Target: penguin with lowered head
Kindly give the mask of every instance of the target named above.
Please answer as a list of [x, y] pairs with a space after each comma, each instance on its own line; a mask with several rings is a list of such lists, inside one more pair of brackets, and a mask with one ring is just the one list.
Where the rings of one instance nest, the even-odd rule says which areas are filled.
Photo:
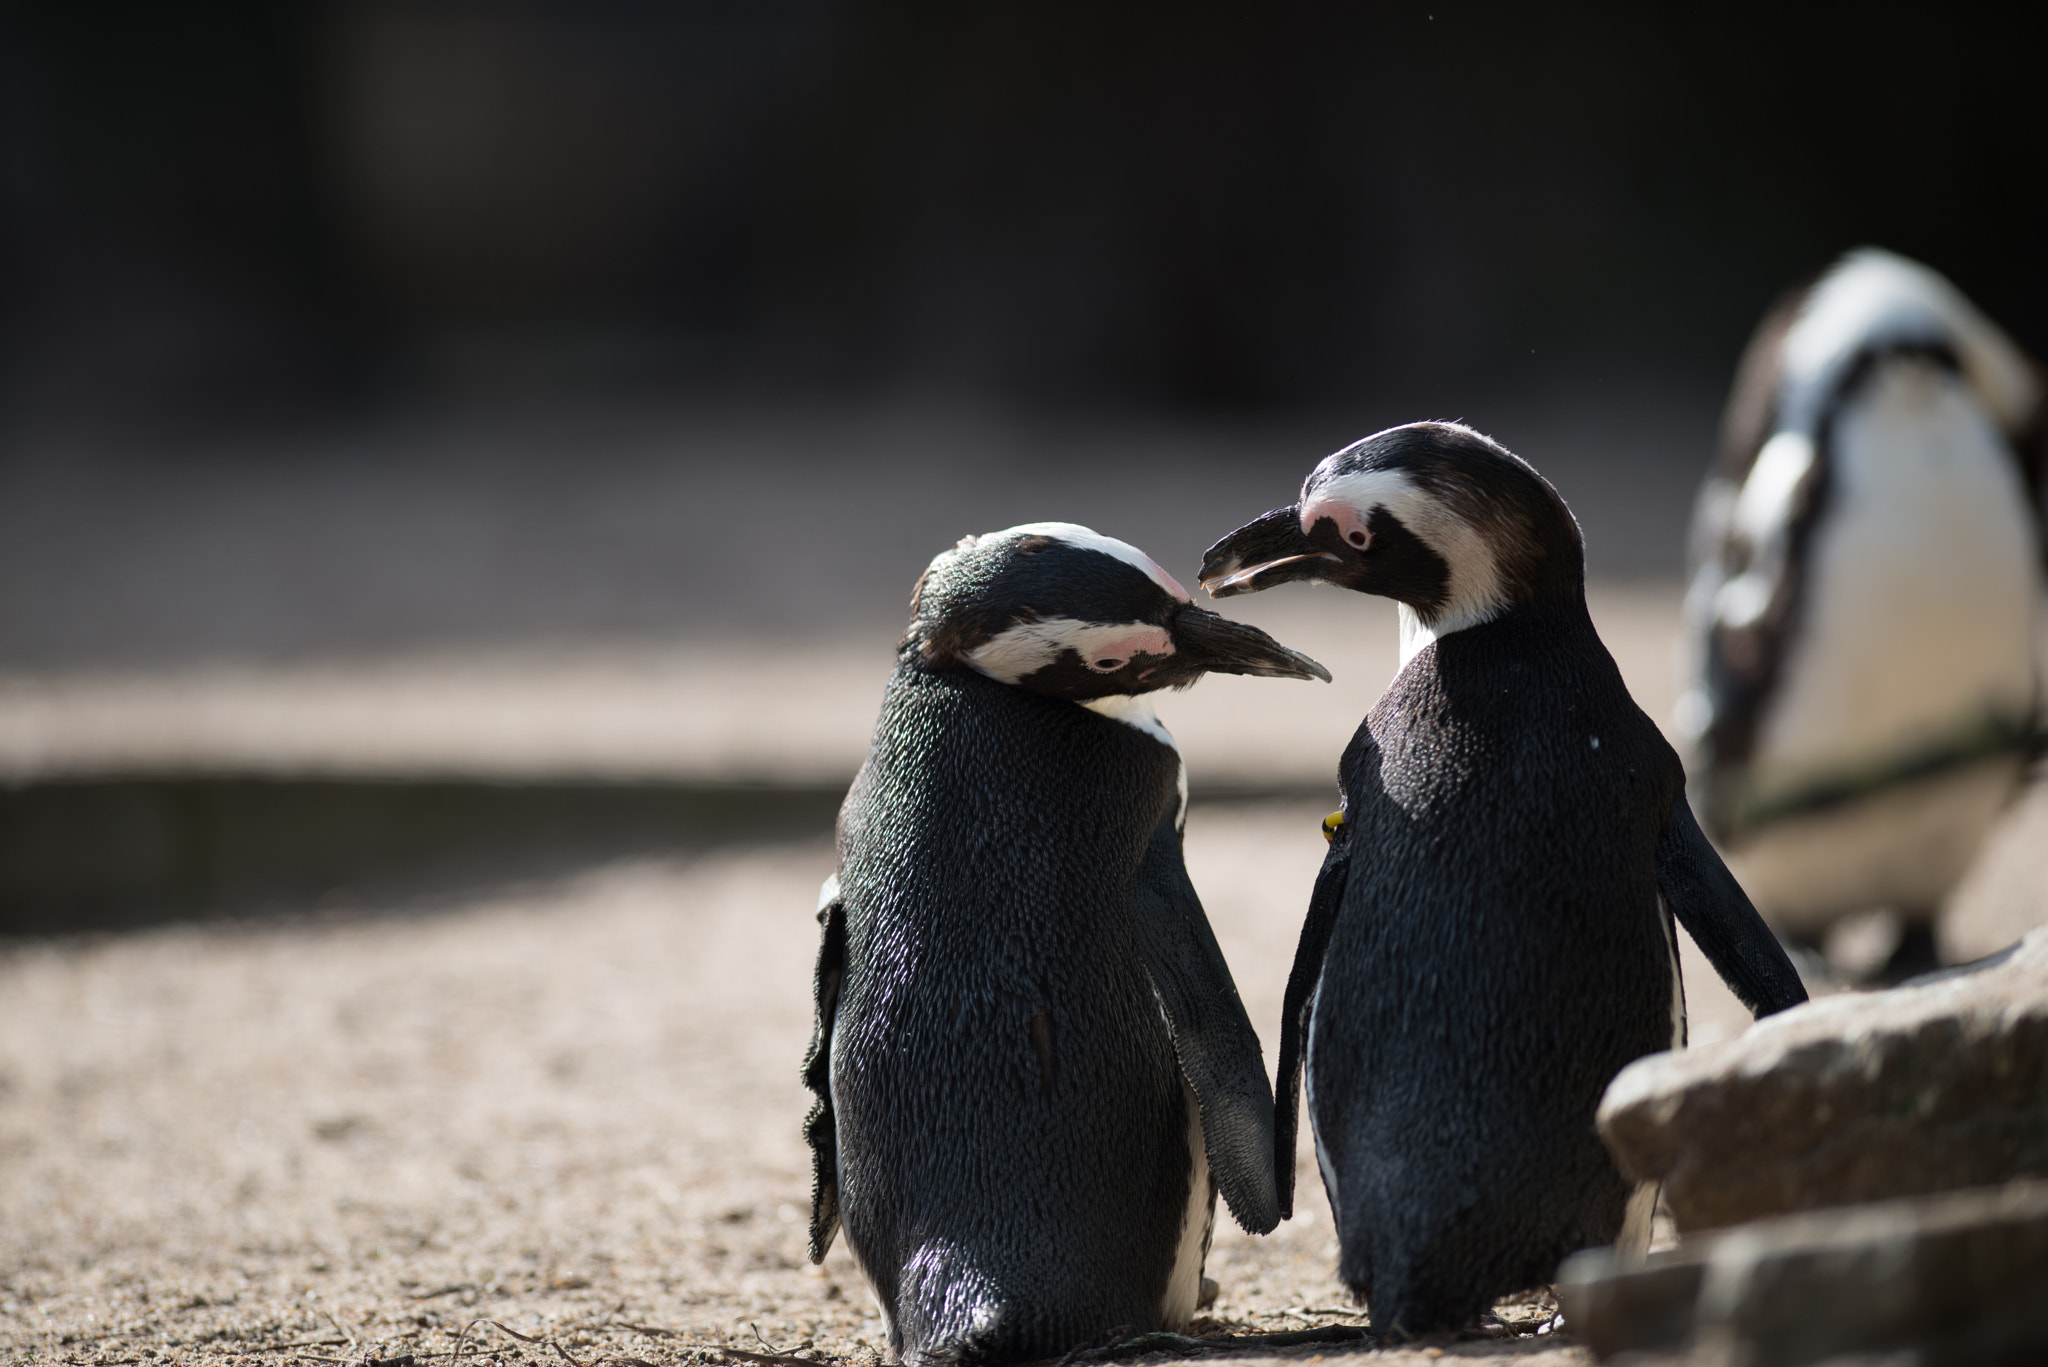
[[1697, 497], [1686, 619], [1690, 677], [1677, 716], [1702, 817], [1765, 915], [1790, 937], [1814, 946], [1848, 913], [1888, 907], [1902, 930], [1883, 977], [1902, 977], [1936, 965], [1935, 916], [2018, 786], [2038, 728], [2042, 473], [2048, 447], [2039, 371], [1941, 275], [1895, 254], [1867, 248], [1850, 254], [1770, 313], [1750, 344], [1728, 407], [1721, 458]]
[[840, 811], [838, 869], [821, 896], [816, 1032], [803, 1075], [817, 1100], [806, 1126], [816, 1165], [810, 1257], [821, 1262], [839, 1226], [883, 1309], [892, 1353], [907, 1363], [999, 1363], [1054, 1357], [1114, 1333], [1183, 1329], [1196, 1309], [1218, 1189], [1242, 1227], [1263, 1234], [1280, 1219], [1272, 1166], [1272, 1097], [1259, 1044], [1182, 861], [1186, 771], [1149, 695], [1213, 672], [1329, 680], [1324, 668], [1259, 631], [1200, 608], [1168, 573], [1133, 547], [1070, 523], [1035, 523], [960, 541], [923, 573], [867, 757]]
[[1343, 808], [1308, 910], [1285, 999], [1277, 1092], [1276, 1187], [1291, 1214], [1297, 1091], [1304, 1075], [1317, 1156], [1340, 1240], [1340, 1275], [1384, 1335], [1416, 1335], [1466, 1326], [1503, 1295], [1551, 1281], [1561, 1258], [1584, 1246], [1647, 1240], [1656, 1189], [1631, 1190], [1595, 1135], [1594, 1114], [1608, 1081], [1633, 1058], [1682, 1045], [1686, 1025], [1673, 915], [1754, 1013], [1776, 1012], [1806, 999], [1793, 966], [1694, 822], [1678, 758], [1632, 699], [1587, 613], [1580, 532], [1560, 496], [1530, 465], [1463, 425], [1421, 422], [1374, 434], [1319, 463], [1298, 499], [1225, 537], [1207, 552], [1201, 582], [1217, 598], [1310, 580], [1389, 597], [1399, 605], [1403, 666], [1340, 758]]

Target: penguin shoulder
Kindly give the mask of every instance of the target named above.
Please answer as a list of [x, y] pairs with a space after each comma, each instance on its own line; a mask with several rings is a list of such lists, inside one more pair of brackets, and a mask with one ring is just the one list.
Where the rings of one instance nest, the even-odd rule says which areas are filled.
[[1403, 669], [1368, 717], [1345, 757], [1346, 784], [1384, 787], [1408, 810], [1437, 803], [1454, 791], [1533, 782], [1545, 786], [1648, 784], [1667, 797], [1681, 772], [1679, 757], [1630, 695], [1623, 678], [1587, 616], [1580, 614], [1517, 610], [1430, 644]]

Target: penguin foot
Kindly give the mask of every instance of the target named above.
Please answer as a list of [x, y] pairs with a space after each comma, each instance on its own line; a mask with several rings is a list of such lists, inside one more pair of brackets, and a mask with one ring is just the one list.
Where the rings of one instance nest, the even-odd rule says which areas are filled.
[[[1844, 916], [1833, 922], [1813, 947], [1822, 968], [1824, 985], [1857, 988], [1888, 988], [1942, 967], [1935, 929], [1935, 913], [1929, 909], [1900, 910], [1880, 908]], [[1809, 966], [1793, 956], [1803, 979]]]
[[1881, 967], [1869, 979], [1874, 985], [1893, 986], [1942, 966], [1932, 922], [1917, 920], [1908, 920], [1902, 925], [1897, 943]]

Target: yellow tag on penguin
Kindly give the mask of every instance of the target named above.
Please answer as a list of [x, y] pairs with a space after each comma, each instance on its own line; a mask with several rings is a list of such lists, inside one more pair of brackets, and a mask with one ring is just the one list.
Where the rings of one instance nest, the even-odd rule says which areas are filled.
[[1326, 842], [1333, 842], [1337, 828], [1346, 822], [1343, 810], [1339, 809], [1326, 816], [1322, 822], [1322, 829]]

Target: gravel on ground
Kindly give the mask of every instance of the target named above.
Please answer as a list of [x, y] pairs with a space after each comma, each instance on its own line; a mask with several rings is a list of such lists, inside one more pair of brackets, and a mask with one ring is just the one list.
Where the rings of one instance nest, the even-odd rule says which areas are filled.
[[[713, 1361], [714, 1347], [869, 1367], [881, 1359], [882, 1325], [842, 1241], [819, 1269], [804, 1260], [809, 1178], [798, 1062], [809, 1034], [815, 888], [832, 864], [828, 845], [809, 841], [600, 865], [572, 878], [431, 906], [368, 906], [254, 923], [170, 925], [134, 934], [16, 941], [0, 957], [0, 1355], [27, 1363], [194, 1364], [480, 1359], [494, 1364]], [[1316, 808], [1290, 803], [1197, 808], [1190, 818], [1190, 863], [1270, 1054], [1286, 967], [1322, 845]], [[1330, 1217], [1304, 1144], [1297, 1217], [1269, 1238], [1252, 1239], [1222, 1218], [1208, 1270], [1223, 1286], [1205, 1333], [1263, 1333], [1361, 1321], [1336, 1278]], [[1510, 1336], [1435, 1344], [1439, 1356], [1512, 1355], [1551, 1365], [1589, 1360], [1563, 1336]], [[1502, 1305], [1505, 1321], [1528, 1328], [1548, 1318], [1546, 1298]], [[1308, 1361], [1347, 1350], [1326, 1344], [1281, 1353]], [[1387, 1362], [1424, 1361], [1428, 1346], [1383, 1354]]]

